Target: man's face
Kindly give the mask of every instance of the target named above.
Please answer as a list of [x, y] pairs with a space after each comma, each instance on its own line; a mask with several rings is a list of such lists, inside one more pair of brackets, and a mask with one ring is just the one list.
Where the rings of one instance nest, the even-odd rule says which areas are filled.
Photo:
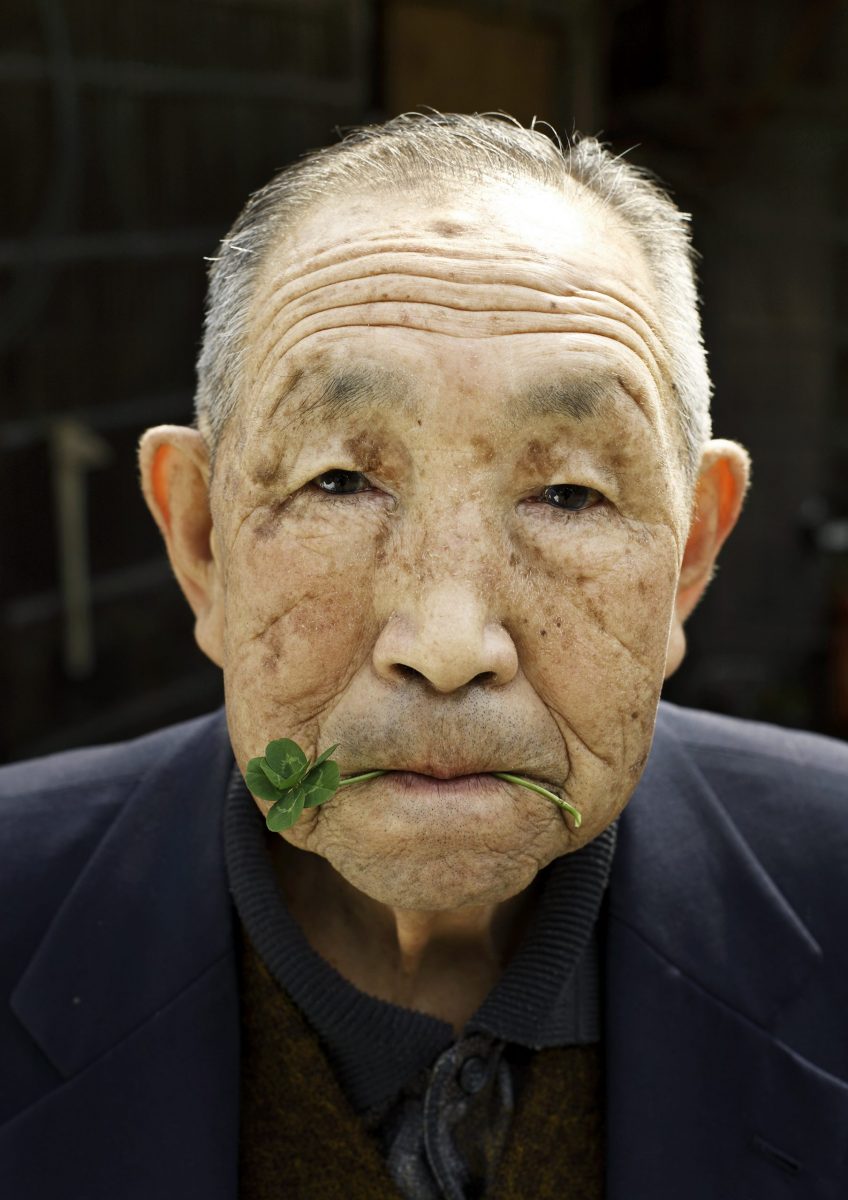
[[[281, 836], [326, 858], [349, 882], [377, 900], [403, 908], [442, 909], [502, 900], [522, 890], [548, 861], [593, 839], [625, 807], [647, 759], [663, 676], [687, 515], [668, 385], [668, 361], [648, 273], [637, 246], [606, 212], [529, 183], [486, 187], [438, 204], [416, 197], [356, 196], [313, 210], [265, 265], [255, 294], [241, 405], [221, 450], [211, 501], [224, 618], [220, 647], [231, 739], [240, 769], [273, 738], [293, 738], [312, 756], [334, 742], [343, 776], [381, 768], [397, 773], [344, 789]], [[548, 799], [488, 775], [459, 786], [425, 777], [506, 771], [558, 786], [584, 817], [578, 834]]]

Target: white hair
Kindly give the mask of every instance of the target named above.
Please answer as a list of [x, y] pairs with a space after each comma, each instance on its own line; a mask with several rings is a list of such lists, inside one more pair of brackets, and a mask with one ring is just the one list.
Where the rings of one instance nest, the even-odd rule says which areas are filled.
[[351, 128], [339, 143], [305, 154], [250, 197], [210, 264], [204, 335], [197, 363], [195, 423], [208, 444], [213, 473], [218, 446], [240, 398], [243, 357], [254, 283], [268, 252], [311, 204], [355, 190], [389, 190], [426, 189], [452, 180], [478, 183], [523, 177], [561, 190], [573, 180], [618, 217], [637, 242], [651, 272], [670, 360], [679, 426], [681, 457], [688, 486], [694, 485], [702, 447], [710, 436], [711, 386], [701, 331], [694, 258], [687, 214], [680, 210], [649, 172], [622, 160], [594, 138], [576, 134], [563, 146], [554, 130], [551, 139], [534, 121], [529, 129], [503, 113], [466, 115], [433, 113], [405, 113], [385, 123]]

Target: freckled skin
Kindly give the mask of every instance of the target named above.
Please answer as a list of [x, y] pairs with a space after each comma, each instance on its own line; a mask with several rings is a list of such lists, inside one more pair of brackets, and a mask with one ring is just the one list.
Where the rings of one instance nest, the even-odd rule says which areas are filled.
[[381, 463], [381, 437], [370, 432], [362, 431], [344, 441], [344, 450], [351, 458], [361, 464], [359, 469], [365, 472], [376, 471]]
[[456, 237], [464, 233], [469, 232], [468, 227], [458, 222], [454, 222], [446, 220], [432, 222], [429, 228], [432, 232], [442, 237], [449, 238]]
[[[438, 243], [446, 229], [417, 232], [410, 200], [382, 212], [378, 231], [370, 213], [314, 212], [280, 256], [271, 258], [258, 287], [248, 365], [251, 399], [239, 414], [243, 462], [284, 457], [285, 469], [272, 486], [258, 468], [240, 506], [219, 518], [237, 533], [228, 541], [227, 704], [233, 743], [242, 766], [273, 737], [291, 735], [314, 751], [335, 740], [343, 773], [445, 756], [559, 781], [585, 818], [577, 834], [553, 806], [512, 788], [486, 809], [460, 803], [422, 815], [380, 779], [305, 814], [283, 840], [324, 857], [349, 881], [383, 903], [424, 908], [486, 903], [521, 891], [547, 861], [592, 839], [623, 808], [646, 750], [660, 689], [681, 544], [675, 479], [665, 452], [673, 436], [661, 386], [666, 365], [656, 339], [650, 287], [637, 249], [620, 235], [592, 238], [597, 217], [573, 210], [558, 246], [566, 295], [555, 295], [563, 326], [540, 325], [552, 280], [549, 229], [535, 242], [523, 220], [497, 192], [486, 197], [488, 240], [452, 232], [450, 266], [440, 265]], [[416, 417], [392, 409], [275, 443], [266, 419], [285, 383], [319, 357], [341, 363], [364, 354], [422, 380]], [[546, 366], [568, 368], [571, 358], [618, 383], [627, 379], [644, 400], [612, 401], [606, 421], [572, 424], [547, 416], [516, 434], [508, 429], [510, 387], [517, 376], [530, 381]], [[542, 488], [571, 481], [599, 489], [613, 443], [618, 464], [616, 505], [572, 515], [537, 502]], [[375, 475], [368, 493], [336, 503], [307, 485], [332, 468]], [[513, 251], [500, 248], [523, 240], [520, 277], [512, 288], [499, 282]], [[456, 315], [441, 309], [447, 286], [462, 286]], [[629, 716], [637, 699], [647, 717], [636, 730]], [[335, 251], [327, 229], [349, 233]], [[544, 625], [523, 625], [530, 611], [545, 615]]]
[[475, 463], [482, 465], [487, 464], [492, 462], [496, 456], [496, 449], [492, 442], [487, 438], [475, 435], [469, 439], [469, 443], [472, 449], [475, 453]]
[[527, 472], [536, 471], [541, 474], [549, 473], [554, 463], [554, 455], [553, 448], [536, 438], [532, 438], [528, 443], [518, 461], [519, 467]]
[[[495, 796], [449, 797], [424, 805], [384, 778], [342, 790], [275, 840], [286, 893], [313, 944], [371, 992], [461, 1021], [497, 978], [539, 869], [597, 836], [624, 809], [647, 759], [664, 674], [691, 507], [681, 478], [668, 361], [647, 268], [636, 245], [610, 217], [578, 200], [529, 184], [487, 187], [436, 214], [413, 195], [328, 203], [312, 211], [267, 261], [255, 291], [245, 363], [245, 397], [227, 429], [210, 498], [223, 609], [221, 644], [229, 731], [240, 769], [274, 737], [293, 737], [312, 755], [335, 742], [342, 775], [431, 763], [528, 775], [559, 785], [584, 816], [576, 832], [553, 804], [505, 782]], [[412, 407], [382, 397], [371, 410], [312, 428], [293, 421], [285, 390], [323, 365], [342, 367], [361, 358], [413, 381]], [[557, 371], [608, 383], [601, 417], [576, 421], [549, 414], [513, 429], [514, 394]], [[329, 471], [362, 473], [354, 495], [333, 500], [314, 483]], [[568, 513], [543, 495], [561, 483], [590, 489], [586, 510]]]

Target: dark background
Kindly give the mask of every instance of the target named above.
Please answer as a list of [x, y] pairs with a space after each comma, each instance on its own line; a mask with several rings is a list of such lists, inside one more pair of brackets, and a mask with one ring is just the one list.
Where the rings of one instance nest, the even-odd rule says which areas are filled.
[[3, 0], [0, 51], [0, 654], [0, 762], [133, 735], [212, 709], [223, 700], [220, 674], [194, 645], [192, 614], [175, 581], [138, 484], [135, 457], [138, 435], [151, 424], [192, 420], [193, 363], [201, 328], [205, 262], [249, 194], [301, 151], [334, 141], [335, 129], [427, 105], [446, 111], [501, 110], [602, 136], [659, 174], [693, 216], [702, 269], [706, 337], [716, 389], [714, 432], [743, 441], [754, 456], [754, 487], [742, 521], [723, 554], [719, 576], [689, 624], [690, 655], [664, 694], [680, 702], [848, 737], [848, 17], [845, 4], [813, 0], [453, 0]]

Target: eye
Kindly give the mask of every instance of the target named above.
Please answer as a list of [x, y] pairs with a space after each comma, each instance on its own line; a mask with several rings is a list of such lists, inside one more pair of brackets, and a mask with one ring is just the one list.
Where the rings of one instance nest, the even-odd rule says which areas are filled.
[[546, 487], [543, 491], [541, 497], [542, 501], [562, 510], [570, 512], [578, 512], [593, 508], [603, 502], [604, 497], [595, 489], [586, 486], [569, 484], [558, 484]]
[[[321, 474], [311, 481], [310, 485], [316, 488], [330, 498], [349, 496], [370, 488], [370, 483], [365, 476], [358, 472], [341, 469], [334, 469]], [[357, 488], [357, 484], [364, 485]]]

